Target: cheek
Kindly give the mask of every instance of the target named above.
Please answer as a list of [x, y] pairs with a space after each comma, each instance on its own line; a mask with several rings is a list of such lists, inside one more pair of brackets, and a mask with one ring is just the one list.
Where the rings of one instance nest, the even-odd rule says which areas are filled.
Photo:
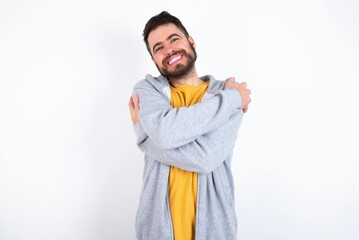
[[164, 64], [162, 64], [163, 58], [159, 57], [156, 57], [152, 58], [153, 62], [157, 65], [163, 66], [162, 65]]

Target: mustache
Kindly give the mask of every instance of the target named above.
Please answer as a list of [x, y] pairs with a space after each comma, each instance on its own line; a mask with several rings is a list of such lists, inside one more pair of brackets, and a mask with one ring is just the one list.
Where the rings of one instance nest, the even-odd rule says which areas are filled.
[[170, 55], [165, 58], [162, 63], [164, 65], [166, 65], [170, 58], [174, 55], [179, 54], [184, 54], [182, 55], [187, 56], [187, 52], [184, 50], [178, 50], [174, 52]]

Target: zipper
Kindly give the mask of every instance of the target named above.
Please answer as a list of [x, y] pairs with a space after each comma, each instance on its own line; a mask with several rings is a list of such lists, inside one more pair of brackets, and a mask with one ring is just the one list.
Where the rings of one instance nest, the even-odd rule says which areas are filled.
[[199, 224], [199, 203], [200, 187], [200, 181], [199, 181], [202, 176], [201, 174], [198, 174], [197, 181], [197, 191], [196, 208], [196, 217], [195, 234], [195, 240], [197, 240], [198, 234], [198, 230], [200, 225]]
[[167, 208], [169, 223], [170, 226], [171, 240], [174, 240], [174, 235], [173, 228], [172, 219], [170, 211], [169, 200], [169, 195], [168, 197], [169, 191], [167, 194], [166, 200], [167, 204]]

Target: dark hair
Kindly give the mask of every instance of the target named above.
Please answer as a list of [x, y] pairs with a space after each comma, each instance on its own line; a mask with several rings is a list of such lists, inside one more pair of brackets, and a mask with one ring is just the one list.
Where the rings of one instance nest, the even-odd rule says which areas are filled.
[[152, 55], [148, 45], [148, 37], [151, 31], [155, 30], [157, 27], [170, 23], [172, 23], [182, 31], [187, 38], [189, 35], [186, 29], [178, 18], [170, 14], [166, 11], [163, 11], [159, 14], [154, 16], [148, 20], [143, 31], [143, 39], [150, 54]]

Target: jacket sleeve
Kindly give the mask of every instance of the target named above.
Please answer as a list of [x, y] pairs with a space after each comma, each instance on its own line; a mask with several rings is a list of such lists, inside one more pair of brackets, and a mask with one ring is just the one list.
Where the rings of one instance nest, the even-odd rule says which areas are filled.
[[161, 149], [174, 149], [189, 143], [206, 133], [213, 131], [228, 121], [229, 118], [234, 111], [238, 110], [241, 104], [241, 98], [239, 93], [234, 89], [218, 90], [212, 98], [205, 102], [203, 102], [187, 107], [173, 108], [166, 97], [147, 81], [141, 81], [134, 86], [134, 93], [138, 94], [140, 106], [139, 119], [143, 129], [153, 142], [156, 145]]
[[231, 155], [236, 140], [243, 115], [243, 111], [239, 109], [232, 114], [227, 122], [218, 128], [210, 132], [204, 134], [193, 141], [179, 147], [172, 149], [161, 149], [144, 131], [140, 123], [135, 126], [135, 132], [137, 136], [137, 145], [144, 153], [146, 155], [161, 163], [177, 167], [187, 171], [208, 174], [214, 170]]

